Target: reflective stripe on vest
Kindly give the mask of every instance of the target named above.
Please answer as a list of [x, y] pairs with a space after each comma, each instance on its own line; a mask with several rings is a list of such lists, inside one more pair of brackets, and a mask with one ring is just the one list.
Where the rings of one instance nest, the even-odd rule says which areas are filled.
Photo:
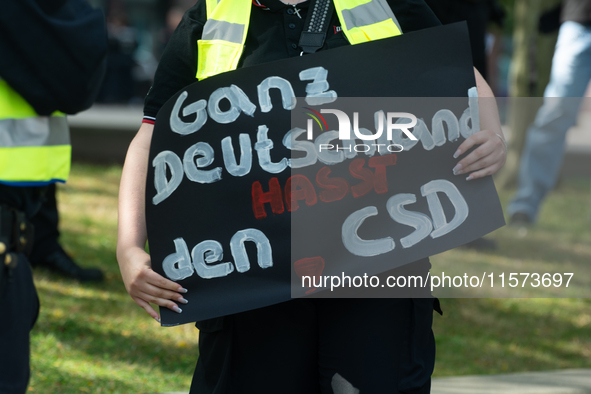
[[65, 115], [57, 112], [48, 117], [38, 116], [30, 105], [4, 81], [0, 79], [0, 183], [18, 186], [26, 186], [43, 185], [56, 182], [65, 182], [69, 174], [71, 153], [68, 124]]
[[386, 0], [334, 0], [334, 5], [344, 33], [352, 45], [399, 35], [403, 34], [397, 20]]
[[197, 79], [203, 79], [224, 72], [236, 69], [243, 49], [250, 19], [250, 13], [252, 6], [251, 0], [206, 0], [207, 12], [207, 20], [203, 29], [202, 39], [197, 41], [198, 49]]
[[[202, 37], [198, 42], [197, 79], [201, 80], [214, 75], [236, 69], [244, 47], [250, 19], [251, 0], [206, 0], [207, 14], [208, 18], [204, 26]], [[399, 35], [403, 33], [397, 20], [386, 0], [333, 0], [344, 33], [352, 45]]]

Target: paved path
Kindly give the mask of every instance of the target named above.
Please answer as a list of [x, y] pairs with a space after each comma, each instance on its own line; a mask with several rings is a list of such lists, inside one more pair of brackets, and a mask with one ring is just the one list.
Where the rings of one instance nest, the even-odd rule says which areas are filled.
[[468, 376], [433, 379], [431, 394], [591, 394], [591, 369], [568, 369], [555, 371], [520, 373], [482, 376]]
[[[591, 368], [589, 369], [571, 369], [551, 371], [519, 373], [481, 376], [467, 376], [433, 379], [431, 394], [591, 394]], [[159, 393], [162, 394], [188, 394], [184, 392]]]

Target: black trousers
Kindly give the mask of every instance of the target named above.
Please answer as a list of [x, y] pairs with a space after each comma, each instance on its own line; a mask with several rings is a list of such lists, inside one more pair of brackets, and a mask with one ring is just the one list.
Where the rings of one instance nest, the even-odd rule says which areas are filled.
[[29, 364], [30, 352], [29, 332], [33, 327], [37, 319], [39, 311], [39, 301], [33, 280], [29, 262], [24, 254], [18, 254], [18, 264], [7, 283], [0, 301], [0, 314], [2, 322], [0, 326], [0, 393], [7, 394], [22, 394], [26, 392], [30, 373], [30, 368]]
[[264, 308], [200, 322], [199, 355], [190, 394], [277, 394], [340, 394], [429, 393], [431, 376], [435, 359], [435, 344], [431, 326], [435, 299], [424, 298], [420, 299], [297, 299]]
[[59, 234], [59, 217], [56, 198], [56, 185], [53, 184], [47, 187], [47, 191], [38, 212], [33, 216], [31, 220], [35, 228], [35, 238], [33, 247], [29, 259], [34, 266], [44, 259], [48, 255], [61, 249], [61, 247], [58, 242]]
[[[3, 276], [5, 282], [4, 290], [0, 297], [0, 394], [22, 394], [26, 392], [31, 368], [29, 364], [30, 350], [29, 333], [37, 320], [39, 309], [39, 301], [33, 280], [29, 262], [25, 254], [19, 253], [16, 268], [12, 270], [10, 277]], [[28, 218], [32, 217], [39, 208], [45, 188], [15, 187], [0, 185], [0, 204], [25, 212]], [[3, 263], [0, 268], [5, 268]]]

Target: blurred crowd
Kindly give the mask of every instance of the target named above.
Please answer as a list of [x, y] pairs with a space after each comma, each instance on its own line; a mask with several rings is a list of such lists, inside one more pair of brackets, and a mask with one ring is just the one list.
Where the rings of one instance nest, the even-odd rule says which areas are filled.
[[145, 96], [149, 89], [161, 55], [170, 37], [180, 21], [185, 11], [194, 4], [195, 0], [164, 0], [152, 1], [149, 7], [142, 5], [142, 9], [138, 9], [133, 3], [122, 0], [105, 0], [98, 4], [104, 11], [107, 19], [108, 41], [107, 69], [101, 90], [96, 101], [105, 104], [134, 104], [141, 105]]

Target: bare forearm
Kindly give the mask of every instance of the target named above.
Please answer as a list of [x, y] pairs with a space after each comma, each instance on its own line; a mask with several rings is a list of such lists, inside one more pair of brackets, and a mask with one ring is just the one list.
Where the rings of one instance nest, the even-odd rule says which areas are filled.
[[136, 136], [130, 145], [126, 158], [123, 170], [119, 194], [118, 250], [118, 254], [131, 247], [144, 247], [147, 239], [145, 216], [145, 187], [150, 143], [153, 130], [153, 125], [143, 123]]
[[119, 213], [117, 257], [125, 286], [132, 299], [150, 315], [159, 322], [159, 315], [150, 304], [154, 304], [168, 308], [179, 313], [182, 311], [174, 301], [182, 303], [188, 303], [180, 293], [187, 292], [180, 285], [163, 277], [151, 269], [151, 258], [144, 250], [147, 237], [145, 213], [145, 188], [149, 154], [153, 125], [143, 124], [129, 147], [124, 166], [121, 181], [119, 196]]
[[479, 100], [479, 111], [481, 126], [481, 130], [493, 130], [502, 137], [504, 138], [499, 117], [498, 109], [493, 91], [478, 71], [474, 68]]

